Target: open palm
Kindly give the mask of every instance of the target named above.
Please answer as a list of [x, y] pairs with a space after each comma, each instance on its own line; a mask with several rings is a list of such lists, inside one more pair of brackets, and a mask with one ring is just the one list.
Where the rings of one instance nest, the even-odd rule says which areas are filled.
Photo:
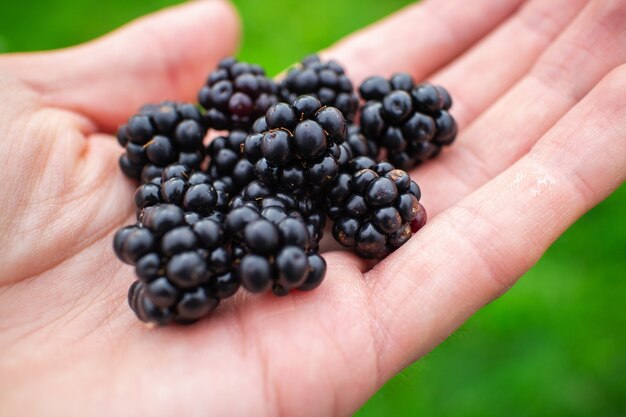
[[389, 75], [401, 70], [446, 86], [455, 98], [453, 113], [462, 129], [458, 142], [435, 160], [411, 172], [423, 191], [430, 222], [408, 243], [374, 267], [346, 252], [325, 252], [328, 268], [326, 280], [316, 291], [283, 297], [239, 295], [225, 302], [209, 318], [194, 325], [151, 329], [138, 322], [126, 304], [126, 291], [133, 278], [132, 270], [115, 259], [110, 245], [115, 230], [133, 219], [132, 195], [134, 187], [116, 167], [120, 149], [111, 133], [143, 103], [169, 99], [192, 100], [207, 71], [236, 47], [239, 26], [231, 6], [219, 1], [195, 2], [148, 17], [102, 39], [66, 51], [0, 56], [0, 162], [5, 174], [0, 202], [0, 243], [3, 252], [0, 279], [0, 415], [188, 415], [287, 415], [310, 416], [349, 415], [395, 373], [433, 348], [479, 308], [508, 289], [570, 224], [617, 188], [626, 178], [626, 25], [625, 0], [476, 0], [469, 8], [463, 0], [432, 0], [409, 8], [345, 40], [322, 54], [342, 61], [356, 84], [369, 74]]

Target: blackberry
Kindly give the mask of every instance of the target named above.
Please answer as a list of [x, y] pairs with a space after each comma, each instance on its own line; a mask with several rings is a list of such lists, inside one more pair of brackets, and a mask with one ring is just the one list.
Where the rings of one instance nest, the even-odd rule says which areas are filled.
[[450, 95], [443, 87], [427, 84], [415, 84], [411, 76], [400, 72], [388, 80], [378, 76], [370, 77], [363, 82], [359, 89], [362, 98], [367, 101], [361, 111], [360, 125], [362, 134], [386, 151], [386, 157], [397, 168], [407, 170], [439, 154], [443, 146], [450, 145], [455, 139], [457, 132], [457, 125], [449, 112], [452, 102]]
[[309, 238], [308, 247], [310, 251], [317, 250], [326, 224], [326, 216], [320, 201], [305, 194], [295, 195], [288, 191], [268, 186], [258, 181], [253, 181], [243, 189], [241, 193], [232, 200], [230, 206], [231, 210], [244, 206], [250, 206], [258, 211], [269, 220], [277, 222], [288, 216], [304, 221]]
[[119, 163], [122, 170], [128, 177], [140, 180], [143, 184], [160, 175], [162, 168], [172, 163], [179, 162], [194, 168], [199, 168], [204, 158], [205, 150], [203, 143], [206, 131], [201, 121], [201, 114], [194, 104], [167, 101], [156, 105], [147, 105], [141, 108], [138, 113], [130, 118], [128, 122], [118, 129], [117, 136], [119, 144], [125, 148], [125, 152], [120, 158]]
[[342, 65], [332, 60], [323, 63], [317, 55], [310, 55], [302, 60], [299, 65], [289, 70], [286, 77], [280, 84], [280, 89], [282, 100], [292, 104], [299, 95], [310, 95], [316, 97], [323, 105], [335, 107], [341, 111], [348, 120], [354, 120], [359, 102], [351, 81], [346, 75]]
[[243, 155], [243, 144], [246, 137], [247, 133], [243, 131], [231, 131], [228, 135], [215, 138], [209, 145], [207, 149], [209, 160], [208, 172], [211, 178], [219, 179], [223, 182], [228, 185], [230, 194], [237, 194], [244, 187], [256, 178], [254, 171], [254, 167]]
[[202, 217], [210, 216], [216, 211], [226, 212], [230, 197], [230, 187], [218, 180], [213, 182], [208, 174], [198, 171], [194, 171], [182, 164], [172, 164], [163, 169], [160, 177], [153, 178], [151, 182], [139, 186], [135, 192], [134, 198], [135, 204], [141, 215], [141, 209], [163, 203], [172, 204], [182, 208], [187, 212], [194, 213]]
[[259, 293], [271, 290], [276, 295], [286, 295], [292, 289], [310, 290], [318, 286], [324, 278], [326, 266], [322, 258], [315, 252], [311, 252], [309, 247], [310, 239], [305, 222], [298, 216], [294, 216], [281, 206], [270, 206], [260, 210], [256, 202], [246, 202], [232, 209], [226, 217], [226, 229], [233, 239], [233, 252], [236, 259], [235, 274], [249, 292]]
[[185, 213], [181, 207], [171, 204], [159, 204], [142, 209], [141, 222], [133, 226], [127, 226], [117, 231], [113, 244], [116, 255], [124, 262], [135, 266], [138, 282], [132, 285], [129, 291], [129, 304], [141, 321], [165, 324], [173, 322], [189, 323], [197, 320], [206, 315], [218, 305], [220, 299], [233, 295], [239, 286], [238, 278], [232, 274], [231, 267], [232, 262], [223, 225], [214, 219], [200, 219], [191, 225], [187, 223]]
[[218, 64], [218, 68], [209, 74], [206, 85], [201, 88], [198, 95], [198, 101], [206, 110], [204, 119], [207, 127], [219, 130], [249, 130], [253, 122], [265, 113], [270, 106], [278, 102], [278, 87], [273, 80], [267, 77], [264, 71], [259, 65], [240, 62], [231, 57], [223, 60]]
[[258, 179], [267, 185], [279, 185], [285, 188], [299, 191], [316, 189], [330, 183], [338, 175], [341, 152], [339, 144], [343, 142], [347, 132], [345, 120], [342, 113], [336, 108], [322, 105], [317, 99], [311, 96], [300, 96], [292, 104], [278, 103], [269, 108], [265, 116], [265, 121], [267, 130], [263, 133], [253, 133], [246, 137], [243, 148], [245, 157], [254, 165], [254, 170]]
[[328, 194], [328, 214], [334, 220], [333, 235], [338, 242], [344, 246], [353, 248], [359, 256], [369, 258], [382, 258], [406, 242], [418, 230], [426, 223], [426, 213], [419, 201], [421, 194], [418, 186], [405, 171], [396, 169], [389, 163], [376, 163], [367, 156], [353, 159], [347, 171], [341, 173]]

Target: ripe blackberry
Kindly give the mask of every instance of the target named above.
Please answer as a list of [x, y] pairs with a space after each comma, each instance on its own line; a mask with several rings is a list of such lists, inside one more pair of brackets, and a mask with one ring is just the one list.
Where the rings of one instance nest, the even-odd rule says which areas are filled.
[[220, 62], [217, 69], [209, 74], [206, 85], [201, 88], [198, 95], [198, 101], [206, 110], [204, 119], [207, 127], [219, 130], [248, 130], [256, 119], [264, 114], [270, 106], [278, 102], [278, 88], [274, 81], [266, 76], [264, 71], [259, 65], [240, 62], [231, 57], [225, 59]]
[[236, 275], [247, 290], [254, 293], [264, 292], [270, 290], [277, 295], [285, 295], [292, 289], [310, 290], [318, 286], [324, 278], [326, 264], [319, 254], [310, 251], [309, 245], [311, 240], [305, 223], [300, 216], [295, 216], [282, 207], [275, 204], [259, 210], [257, 201], [249, 201], [231, 209], [226, 218], [226, 230], [233, 239], [233, 253], [236, 260]]
[[244, 155], [254, 166], [254, 170], [258, 179], [267, 185], [278, 185], [288, 189], [300, 191], [322, 187], [331, 182], [338, 175], [341, 152], [339, 144], [343, 142], [347, 132], [345, 120], [342, 113], [336, 108], [322, 105], [317, 99], [311, 96], [300, 96], [292, 104], [278, 103], [269, 108], [265, 116], [265, 122], [268, 130], [263, 133], [251, 133], [244, 141]]
[[253, 181], [241, 191], [242, 192], [231, 201], [230, 206], [231, 210], [244, 206], [250, 206], [261, 212], [262, 215], [269, 220], [277, 222], [288, 216], [294, 217], [304, 221], [309, 236], [308, 249], [312, 251], [317, 250], [320, 241], [323, 236], [324, 229], [326, 222], [326, 216], [320, 201], [305, 194], [294, 195], [293, 193], [268, 186], [258, 181]]
[[203, 141], [206, 131], [201, 122], [201, 115], [195, 105], [187, 103], [177, 103], [168, 101], [155, 105], [147, 105], [141, 108], [138, 113], [130, 118], [128, 122], [118, 129], [117, 136], [119, 144], [125, 148], [125, 152], [120, 158], [119, 163], [122, 170], [129, 178], [140, 179], [144, 183], [159, 175], [163, 167], [176, 162], [185, 164], [193, 168], [199, 168], [204, 158], [205, 152]]
[[212, 181], [209, 175], [199, 171], [194, 171], [182, 164], [172, 164], [163, 169], [160, 177], [153, 178], [151, 182], [140, 185], [135, 192], [134, 199], [136, 206], [140, 214], [142, 209], [159, 204], [172, 204], [182, 208], [187, 212], [195, 213], [202, 217], [210, 216], [216, 211], [225, 212], [230, 199], [230, 190], [229, 186], [218, 181]]
[[219, 179], [228, 185], [230, 193], [234, 195], [256, 178], [254, 171], [254, 167], [243, 155], [243, 144], [246, 137], [247, 133], [243, 131], [231, 131], [228, 135], [215, 138], [209, 145], [207, 149], [209, 160], [208, 172], [212, 179]]
[[318, 98], [323, 105], [335, 107], [343, 113], [347, 120], [354, 120], [359, 102], [351, 81], [346, 75], [342, 66], [335, 61], [322, 62], [317, 55], [312, 55], [303, 59], [298, 66], [290, 69], [286, 77], [280, 84], [282, 100], [292, 104], [299, 95], [310, 95]]
[[113, 245], [116, 255], [124, 262], [134, 266], [139, 281], [132, 285], [129, 291], [129, 304], [141, 321], [165, 324], [173, 322], [189, 323], [197, 320], [206, 315], [218, 305], [220, 299], [233, 295], [239, 286], [238, 278], [232, 274], [231, 267], [232, 262], [223, 225], [218, 221], [211, 219], [199, 219], [191, 225], [186, 221], [185, 211], [180, 207], [172, 204], [159, 204], [143, 208], [140, 223], [120, 229], [115, 235]]
[[362, 98], [368, 102], [361, 109], [360, 130], [368, 139], [373, 141], [386, 151], [386, 157], [397, 168], [407, 170], [422, 162], [439, 154], [443, 146], [450, 145], [455, 139], [457, 132], [457, 125], [449, 112], [452, 102], [450, 95], [443, 87], [427, 84], [415, 84], [411, 76], [400, 72], [388, 80], [378, 76], [370, 77], [363, 82], [359, 90]]
[[406, 242], [418, 230], [426, 223], [426, 213], [419, 201], [421, 194], [418, 186], [405, 171], [396, 169], [389, 163], [384, 162], [376, 164], [370, 158], [360, 157], [353, 160], [346, 172], [341, 173], [328, 194], [328, 214], [334, 220], [333, 235], [340, 244], [354, 249], [359, 256], [369, 258], [382, 258]]

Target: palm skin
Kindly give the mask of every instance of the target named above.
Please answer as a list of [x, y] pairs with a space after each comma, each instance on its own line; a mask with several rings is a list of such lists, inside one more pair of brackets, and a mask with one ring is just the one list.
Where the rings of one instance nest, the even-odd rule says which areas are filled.
[[571, 223], [618, 187], [626, 176], [625, 43], [626, 0], [476, 1], [469, 10], [462, 0], [432, 0], [409, 8], [349, 38], [323, 53], [344, 63], [356, 84], [369, 74], [408, 71], [418, 80], [428, 79], [448, 87], [456, 101], [453, 112], [462, 129], [458, 142], [439, 158], [411, 172], [422, 188], [430, 223], [407, 244], [374, 267], [345, 252], [325, 252], [328, 268], [326, 280], [316, 291], [283, 297], [239, 295], [225, 303], [209, 318], [191, 326], [148, 328], [137, 321], [126, 305], [126, 291], [133, 278], [132, 269], [116, 260], [110, 247], [114, 230], [133, 221], [133, 184], [121, 175], [116, 162], [121, 151], [111, 133], [142, 104], [167, 98], [192, 100], [207, 71], [222, 57], [232, 53], [237, 41], [238, 24], [231, 7], [219, 1], [197, 2], [153, 15], [96, 42], [59, 52], [0, 56], [0, 160], [6, 176], [0, 205], [3, 263], [0, 279], [0, 415], [251, 415], [348, 416], [395, 373], [433, 348], [479, 308], [509, 288]]

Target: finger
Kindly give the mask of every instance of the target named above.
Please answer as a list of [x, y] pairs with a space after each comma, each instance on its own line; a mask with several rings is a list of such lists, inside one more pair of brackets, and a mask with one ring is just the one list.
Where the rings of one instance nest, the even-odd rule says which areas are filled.
[[[447, 81], [442, 85], [451, 86], [456, 103], [481, 100], [472, 110], [476, 111], [493, 97], [510, 87], [529, 67], [540, 54], [566, 25], [570, 22], [583, 7], [587, 0], [561, 0], [547, 3], [540, 0], [535, 0], [527, 3], [464, 54], [460, 59], [453, 62], [434, 77]], [[363, 43], [373, 42], [388, 35], [395, 36], [398, 27], [402, 27], [404, 23], [393, 20], [410, 19], [410, 13], [420, 9], [413, 5], [413, 9], [409, 9], [374, 26], [339, 44], [337, 53], [345, 53], [344, 46], [349, 50], [359, 37], [364, 38]], [[356, 58], [345, 61], [352, 73], [367, 72], [371, 61]], [[461, 105], [460, 124], [470, 120], [471, 112], [462, 112], [470, 106]], [[463, 91], [461, 85], [477, 85], [483, 90], [480, 94], [471, 89]], [[356, 267], [364, 271], [373, 264], [360, 261]], [[386, 47], [379, 50], [384, 53], [395, 43], [387, 39]], [[414, 23], [407, 26], [414, 30], [425, 27]], [[450, 25], [466, 23], [450, 21]], [[459, 110], [455, 104], [455, 118]], [[424, 64], [427, 60], [422, 60], [417, 64]], [[431, 1], [425, 4], [439, 4]], [[410, 69], [420, 71], [420, 67]], [[425, 18], [427, 23], [434, 21]], [[427, 8], [425, 13], [432, 13]], [[455, 93], [455, 88], [462, 94]], [[337, 51], [330, 50], [331, 55]], [[336, 244], [331, 248], [337, 248]]]
[[484, 110], [526, 74], [540, 55], [554, 40], [557, 36], [581, 11], [588, 0], [558, 0], [547, 2], [543, 0], [534, 0], [527, 3], [513, 16], [456, 60], [432, 76], [432, 82], [445, 86], [454, 96], [454, 117], [461, 128], [473, 121]]
[[621, 17], [626, 11], [624, 1], [591, 2], [554, 43], [543, 54], [528, 74], [507, 93], [461, 133], [456, 143], [435, 162], [420, 167], [412, 173], [424, 191], [424, 204], [431, 215], [436, 215], [497, 175], [526, 153], [534, 143], [587, 93], [612, 69], [626, 61], [626, 44], [621, 41], [626, 35], [626, 28]]
[[369, 75], [380, 75], [387, 76], [394, 72], [408, 72], [420, 79], [452, 60], [499, 24], [514, 12], [523, 0], [498, 1], [484, 0], [475, 0], [469, 8], [464, 0], [431, 0], [410, 6], [387, 18], [346, 38], [322, 54], [326, 57], [336, 59], [346, 65], [351, 77], [356, 86]]
[[536, 262], [553, 241], [583, 214], [606, 197], [626, 179], [626, 107], [623, 97], [626, 86], [626, 66], [622, 66], [612, 72], [544, 136], [528, 154], [496, 178], [436, 218], [418, 235], [376, 267], [368, 276], [372, 295], [377, 300], [371, 304], [375, 320], [387, 327], [390, 340], [378, 340], [387, 377], [418, 356], [422, 355], [446, 337], [475, 311], [507, 289]]
[[54, 52], [9, 55], [0, 59], [0, 67], [10, 72], [41, 94], [43, 102], [48, 105], [62, 107], [87, 115], [104, 131], [112, 131], [146, 102], [156, 102], [164, 99], [183, 100], [193, 100], [206, 75], [220, 59], [233, 53], [238, 43], [239, 22], [234, 9], [228, 2], [220, 0], [190, 2], [161, 11], [140, 19], [100, 39], [78, 46]]

